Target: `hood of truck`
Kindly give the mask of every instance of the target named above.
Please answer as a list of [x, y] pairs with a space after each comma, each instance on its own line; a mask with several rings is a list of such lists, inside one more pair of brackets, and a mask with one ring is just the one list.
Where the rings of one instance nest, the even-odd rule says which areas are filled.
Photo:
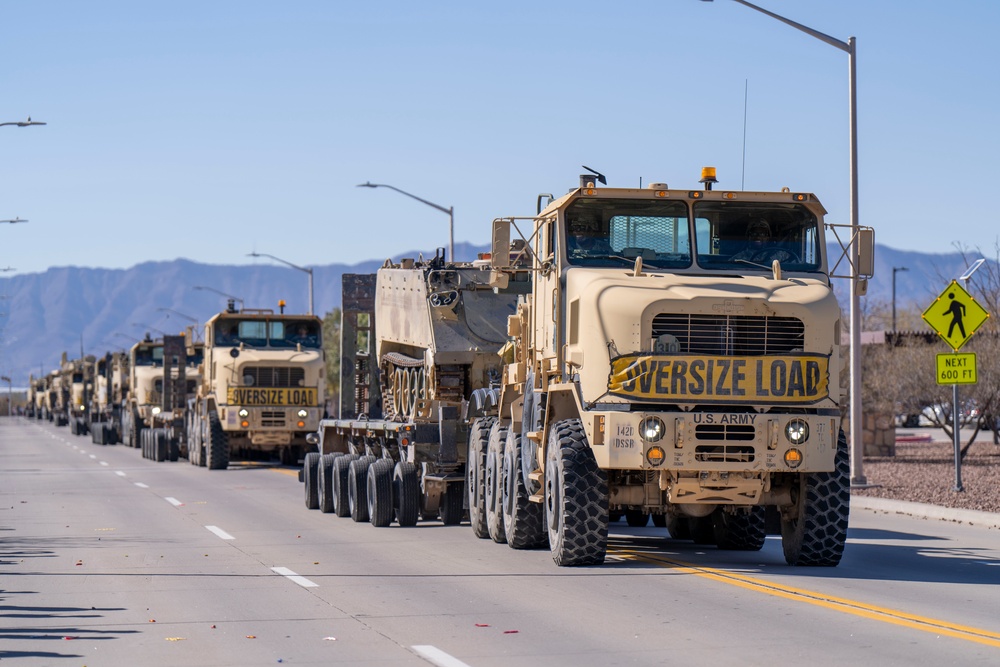
[[[574, 268], [566, 271], [566, 359], [578, 371], [584, 402], [606, 400], [612, 358], [622, 355], [653, 352], [653, 319], [674, 316], [694, 316], [721, 323], [769, 318], [795, 318], [803, 322], [802, 345], [796, 352], [828, 356], [830, 377], [835, 379], [840, 371], [839, 352], [840, 307], [824, 276], [811, 277], [799, 275], [776, 280], [770, 275], [736, 275], [644, 274], [636, 277], [623, 270]], [[839, 382], [830, 380], [830, 399], [839, 401]], [[679, 349], [673, 351], [685, 354], [691, 351]], [[727, 354], [723, 349], [711, 354]]]

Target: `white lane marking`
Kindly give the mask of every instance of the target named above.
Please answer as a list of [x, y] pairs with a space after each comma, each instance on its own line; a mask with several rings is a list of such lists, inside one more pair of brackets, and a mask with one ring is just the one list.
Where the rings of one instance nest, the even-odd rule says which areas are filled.
[[97, 459], [97, 456], [93, 454], [89, 455], [91, 459]]
[[165, 497], [164, 499], [172, 505], [176, 507], [183, 505], [183, 503], [175, 498], [171, 497]]
[[282, 567], [273, 567], [271, 570], [278, 574], [286, 577], [298, 585], [305, 587], [318, 587], [318, 584], [298, 575], [290, 569]]
[[109, 466], [109, 464], [108, 463], [104, 461], [99, 461], [100, 465], [105, 466]]
[[222, 539], [225, 540], [234, 540], [236, 538], [216, 526], [210, 525], [206, 525], [205, 528]]
[[115, 474], [121, 477], [125, 477], [126, 475], [126, 473], [122, 471], [115, 471]]
[[470, 667], [467, 664], [431, 645], [414, 645], [411, 648], [427, 660], [440, 667]]
[[144, 489], [148, 489], [150, 487], [149, 486], [145, 484], [140, 482], [136, 482], [135, 484], [136, 486]]

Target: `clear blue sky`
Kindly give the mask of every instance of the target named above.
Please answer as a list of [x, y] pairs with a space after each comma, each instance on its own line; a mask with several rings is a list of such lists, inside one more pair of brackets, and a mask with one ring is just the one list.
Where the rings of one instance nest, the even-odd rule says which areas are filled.
[[[183, 2], [2, 2], [4, 35], [0, 79], [0, 121], [43, 120], [47, 127], [0, 127], [0, 218], [27, 217], [27, 225], [0, 225], [0, 264], [26, 274], [64, 265], [112, 267], [183, 257], [206, 263], [243, 264], [254, 249], [303, 265], [359, 261], [447, 243], [447, 216], [389, 190], [356, 188], [365, 181], [388, 183], [455, 210], [457, 241], [486, 243], [493, 217], [532, 214], [538, 192], [562, 193], [575, 185], [582, 164], [597, 168], [619, 187], [657, 180], [681, 188], [696, 187], [702, 165], [717, 166], [722, 189], [741, 187], [745, 81], [748, 85], [745, 188], [811, 190], [826, 204], [832, 223], [849, 221], [847, 54], [729, 0], [511, 2]], [[945, 253], [957, 241], [990, 252], [999, 236], [993, 193], [1000, 179], [1000, 39], [1000, 3], [989, 0], [760, 0], [759, 4], [839, 39], [858, 37], [861, 223], [876, 227], [876, 241], [898, 249]]]

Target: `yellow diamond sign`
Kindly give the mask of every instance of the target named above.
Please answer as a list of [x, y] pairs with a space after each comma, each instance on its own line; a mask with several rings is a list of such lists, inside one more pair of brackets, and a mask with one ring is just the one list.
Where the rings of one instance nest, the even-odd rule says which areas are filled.
[[922, 317], [947, 344], [955, 351], [959, 350], [988, 318], [990, 314], [954, 279], [929, 307], [923, 312]]

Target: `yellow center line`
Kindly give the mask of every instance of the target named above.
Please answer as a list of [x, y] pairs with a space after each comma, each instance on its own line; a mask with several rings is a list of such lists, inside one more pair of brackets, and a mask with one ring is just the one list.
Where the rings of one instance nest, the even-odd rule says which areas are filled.
[[286, 475], [293, 476], [298, 476], [298, 470], [291, 469], [277, 468], [270, 468], [271, 471]]
[[608, 549], [623, 559], [646, 562], [697, 576], [790, 600], [804, 602], [837, 611], [892, 624], [1000, 648], [1000, 633], [906, 613], [898, 610], [866, 604], [859, 601], [833, 596], [818, 592], [783, 585], [757, 578], [675, 560], [662, 556], [620, 549]]

